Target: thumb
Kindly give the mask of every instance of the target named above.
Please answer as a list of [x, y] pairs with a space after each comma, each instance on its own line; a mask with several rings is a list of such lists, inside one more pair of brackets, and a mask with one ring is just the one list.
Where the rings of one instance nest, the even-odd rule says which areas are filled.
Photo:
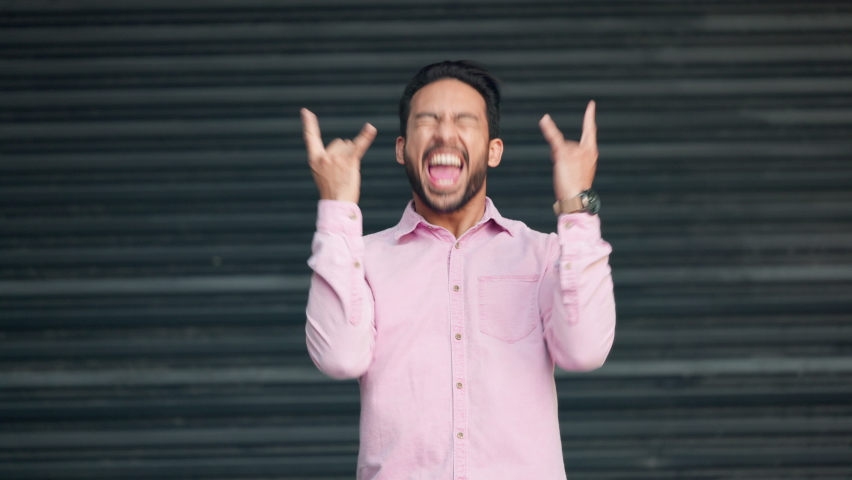
[[352, 140], [355, 148], [355, 152], [358, 158], [362, 157], [375, 139], [377, 133], [377, 129], [369, 123], [366, 123], [358, 135]]

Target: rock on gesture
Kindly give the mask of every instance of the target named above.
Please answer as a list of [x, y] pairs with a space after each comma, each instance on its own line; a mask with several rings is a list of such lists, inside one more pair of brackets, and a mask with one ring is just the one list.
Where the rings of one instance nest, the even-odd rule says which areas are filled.
[[315, 114], [303, 108], [301, 112], [304, 139], [306, 144], [309, 162], [321, 199], [336, 200], [357, 203], [360, 195], [360, 163], [361, 159], [373, 141], [377, 132], [376, 128], [369, 124], [365, 124], [360, 133], [352, 140], [335, 139], [326, 146], [322, 142], [318, 120]]
[[598, 154], [596, 135], [595, 110], [595, 101], [590, 101], [585, 113], [581, 138], [579, 142], [566, 140], [550, 116], [546, 115], [540, 120], [539, 125], [545, 138], [551, 146], [551, 156], [554, 166], [554, 188], [557, 200], [561, 200], [574, 197], [583, 191], [591, 188], [595, 173]]

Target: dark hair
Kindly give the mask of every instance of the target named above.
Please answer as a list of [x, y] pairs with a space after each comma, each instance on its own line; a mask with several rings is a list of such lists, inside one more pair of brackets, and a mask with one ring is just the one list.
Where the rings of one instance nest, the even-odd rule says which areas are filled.
[[500, 101], [499, 80], [482, 65], [472, 61], [463, 60], [461, 61], [445, 61], [429, 65], [421, 69], [406, 86], [399, 104], [400, 126], [401, 136], [406, 137], [408, 120], [411, 100], [415, 93], [427, 85], [436, 81], [449, 78], [461, 81], [478, 91], [485, 100], [489, 135], [489, 139], [498, 138], [499, 132], [500, 110]]

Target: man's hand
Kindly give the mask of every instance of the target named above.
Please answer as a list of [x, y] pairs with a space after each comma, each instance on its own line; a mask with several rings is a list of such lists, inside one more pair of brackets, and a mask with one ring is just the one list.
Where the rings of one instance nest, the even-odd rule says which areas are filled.
[[541, 119], [539, 124], [542, 132], [551, 147], [551, 156], [554, 166], [553, 174], [555, 195], [557, 200], [561, 200], [574, 197], [583, 191], [591, 188], [595, 173], [598, 154], [596, 135], [595, 110], [595, 102], [590, 100], [585, 113], [580, 142], [566, 140], [550, 116], [546, 115]]
[[315, 114], [304, 108], [301, 111], [304, 138], [307, 148], [309, 163], [320, 194], [320, 199], [336, 200], [357, 203], [360, 195], [360, 163], [361, 159], [373, 141], [377, 132], [376, 128], [369, 124], [365, 124], [360, 133], [352, 140], [335, 139], [324, 147], [317, 118]]

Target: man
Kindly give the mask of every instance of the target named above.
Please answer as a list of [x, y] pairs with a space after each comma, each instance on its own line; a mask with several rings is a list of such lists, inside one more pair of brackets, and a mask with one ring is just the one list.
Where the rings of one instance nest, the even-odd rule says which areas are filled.
[[613, 341], [615, 316], [608, 256], [612, 248], [600, 238], [595, 195], [590, 192], [597, 158], [594, 102], [587, 108], [580, 142], [566, 141], [548, 115], [539, 124], [551, 147], [559, 234], [544, 234], [501, 216], [486, 195], [486, 170], [500, 164], [504, 144], [498, 137], [500, 97], [495, 77], [472, 62], [444, 62], [424, 67], [406, 87], [400, 105], [401, 135], [396, 142], [396, 160], [405, 167], [414, 195], [397, 226], [362, 238], [359, 163], [377, 133], [368, 123], [353, 141], [336, 139], [324, 147], [315, 114], [301, 110], [309, 160], [321, 197], [310, 265], [314, 271], [307, 310], [307, 345], [317, 368], [335, 378], [359, 378], [362, 404], [358, 479], [564, 479], [553, 364], [567, 370], [586, 371], [603, 364]]

